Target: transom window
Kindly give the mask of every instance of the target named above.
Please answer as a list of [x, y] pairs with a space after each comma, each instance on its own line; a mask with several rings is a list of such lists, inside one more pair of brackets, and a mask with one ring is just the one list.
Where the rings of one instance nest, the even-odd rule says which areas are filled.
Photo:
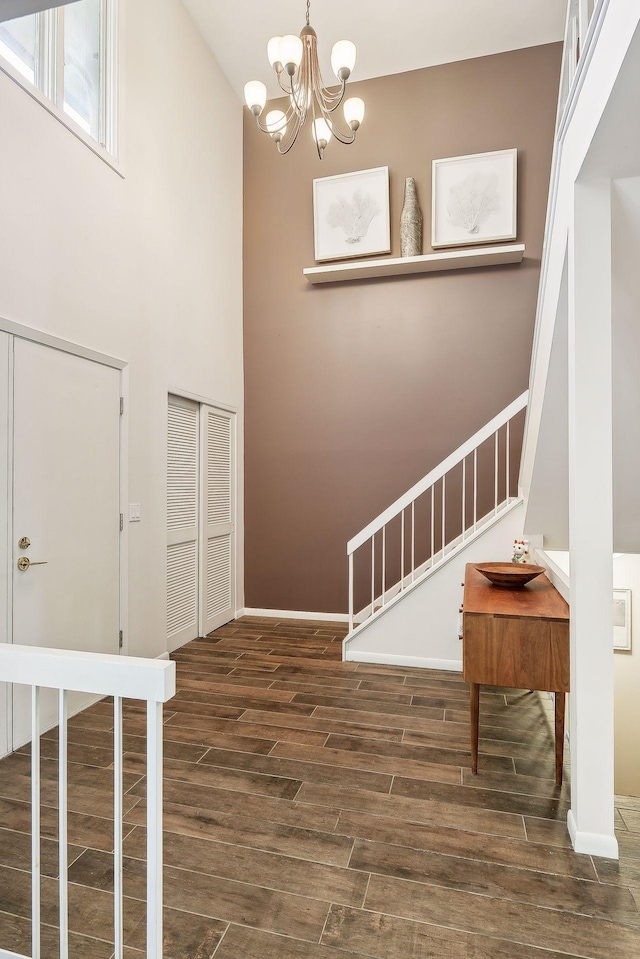
[[94, 141], [112, 157], [117, 159], [117, 127], [116, 118], [117, 96], [117, 0], [77, 0], [64, 6], [0, 23], [0, 68], [15, 79], [86, 142]]

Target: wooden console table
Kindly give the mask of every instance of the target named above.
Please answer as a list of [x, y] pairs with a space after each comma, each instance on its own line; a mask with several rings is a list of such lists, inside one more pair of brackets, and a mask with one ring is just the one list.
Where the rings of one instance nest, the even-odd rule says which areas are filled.
[[565, 704], [565, 693], [569, 691], [569, 606], [543, 573], [520, 590], [495, 587], [471, 564], [466, 564], [463, 609], [463, 677], [470, 685], [471, 709], [471, 746], [472, 772], [477, 775], [478, 765], [479, 710], [479, 684], [549, 691], [555, 693], [555, 768], [557, 785], [562, 785]]

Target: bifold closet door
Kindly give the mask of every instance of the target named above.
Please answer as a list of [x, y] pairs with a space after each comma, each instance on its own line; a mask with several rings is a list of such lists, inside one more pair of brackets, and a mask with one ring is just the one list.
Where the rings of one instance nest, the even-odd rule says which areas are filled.
[[201, 443], [203, 466], [201, 573], [201, 633], [204, 635], [235, 618], [235, 504], [234, 500], [235, 478], [235, 419], [234, 414], [207, 406], [201, 406]]
[[168, 406], [167, 495], [167, 632], [168, 650], [172, 651], [199, 636], [199, 481], [199, 404], [170, 395]]

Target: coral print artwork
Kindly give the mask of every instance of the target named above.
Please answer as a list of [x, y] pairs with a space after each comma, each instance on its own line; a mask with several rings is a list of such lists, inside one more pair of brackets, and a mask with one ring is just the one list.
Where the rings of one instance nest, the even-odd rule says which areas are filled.
[[433, 161], [432, 192], [432, 244], [433, 248], [503, 241], [516, 238], [517, 158], [517, 151], [515, 149]]
[[315, 259], [319, 261], [356, 257], [388, 252], [390, 248], [389, 203], [389, 178], [387, 166], [365, 171], [318, 179], [313, 183]]
[[498, 178], [496, 174], [484, 173], [476, 173], [469, 175], [449, 188], [449, 200], [447, 206], [448, 222], [455, 227], [459, 227], [470, 236], [477, 235], [481, 227], [492, 214], [500, 210], [500, 199], [498, 189]]
[[382, 212], [373, 195], [356, 190], [350, 201], [341, 196], [331, 205], [326, 217], [326, 221], [329, 226], [343, 231], [347, 243], [352, 244], [360, 243], [366, 235], [373, 218]]

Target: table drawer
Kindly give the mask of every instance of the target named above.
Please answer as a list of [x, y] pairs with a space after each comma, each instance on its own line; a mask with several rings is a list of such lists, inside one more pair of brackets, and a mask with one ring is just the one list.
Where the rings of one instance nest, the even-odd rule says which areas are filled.
[[563, 692], [569, 691], [569, 622], [544, 621], [522, 617], [493, 616], [486, 614], [463, 613], [463, 675], [466, 682]]

